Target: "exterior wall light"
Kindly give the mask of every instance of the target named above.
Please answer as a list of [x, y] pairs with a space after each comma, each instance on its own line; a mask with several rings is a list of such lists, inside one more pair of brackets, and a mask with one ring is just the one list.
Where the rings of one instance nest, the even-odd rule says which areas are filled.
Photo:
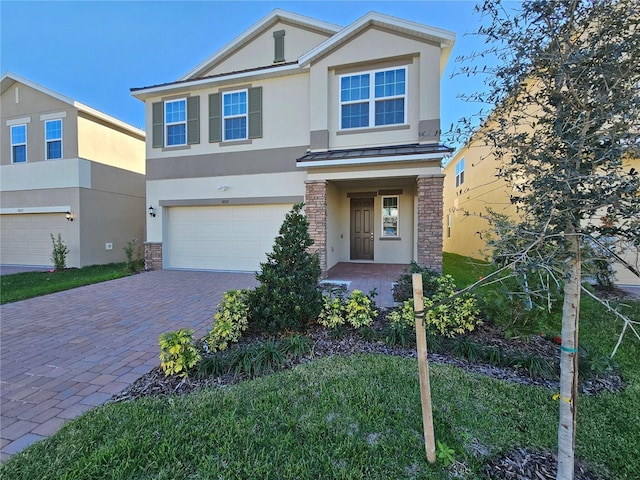
[[153, 206], [149, 206], [148, 210], [149, 216], [153, 218], [157, 216], [156, 215], [155, 208]]
[[68, 211], [66, 212], [65, 213], [65, 217], [67, 221], [73, 221], [74, 219], [74, 214], [72, 212]]

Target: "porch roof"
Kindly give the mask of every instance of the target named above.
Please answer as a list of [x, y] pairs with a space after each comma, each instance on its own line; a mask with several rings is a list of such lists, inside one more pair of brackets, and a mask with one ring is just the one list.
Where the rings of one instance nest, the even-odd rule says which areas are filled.
[[297, 159], [298, 166], [313, 166], [330, 165], [336, 162], [357, 163], [388, 161], [410, 161], [432, 159], [440, 159], [446, 154], [451, 153], [453, 149], [444, 145], [438, 144], [408, 144], [406, 145], [398, 145], [322, 151], [318, 152], [309, 152], [303, 156]]

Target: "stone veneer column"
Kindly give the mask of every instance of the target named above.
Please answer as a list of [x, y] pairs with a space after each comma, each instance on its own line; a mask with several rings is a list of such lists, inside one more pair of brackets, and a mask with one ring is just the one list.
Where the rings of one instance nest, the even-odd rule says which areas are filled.
[[327, 277], [327, 253], [326, 249], [327, 241], [327, 181], [305, 181], [306, 188], [305, 197], [305, 211], [309, 224], [309, 235], [315, 242], [309, 249], [310, 253], [318, 252], [320, 261], [322, 279]]
[[432, 175], [421, 175], [417, 177], [418, 193], [418, 233], [417, 244], [418, 264], [438, 272], [442, 272], [443, 224], [443, 189], [444, 175], [436, 174]]
[[162, 269], [162, 242], [144, 242], [144, 248], [145, 270], [158, 270]]

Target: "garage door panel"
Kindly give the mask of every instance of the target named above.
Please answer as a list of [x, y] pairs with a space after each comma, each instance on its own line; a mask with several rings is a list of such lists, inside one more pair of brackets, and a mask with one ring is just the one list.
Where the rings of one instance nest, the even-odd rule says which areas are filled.
[[52, 242], [50, 235], [53, 234], [56, 238], [59, 232], [64, 242], [70, 246], [72, 229], [70, 222], [67, 221], [62, 213], [49, 213], [47, 214], [6, 214], [0, 216], [0, 263], [11, 265], [51, 265]]
[[167, 238], [165, 245], [165, 268], [206, 269], [216, 270], [257, 271], [261, 262], [266, 261], [266, 253], [272, 249], [273, 243], [286, 213], [291, 209], [291, 204], [281, 205], [243, 205], [195, 207], [171, 207], [168, 212]]

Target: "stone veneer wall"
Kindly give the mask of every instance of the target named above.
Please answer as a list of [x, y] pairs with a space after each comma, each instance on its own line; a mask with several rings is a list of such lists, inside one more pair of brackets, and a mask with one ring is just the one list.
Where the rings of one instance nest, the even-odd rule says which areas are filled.
[[327, 241], [327, 181], [305, 181], [306, 186], [305, 201], [305, 211], [309, 224], [309, 233], [314, 243], [309, 249], [311, 253], [318, 252], [320, 260], [320, 265], [323, 279], [327, 277], [327, 253], [326, 249]]
[[162, 242], [144, 242], [144, 248], [145, 270], [158, 270], [162, 269]]
[[417, 242], [418, 264], [439, 272], [442, 272], [443, 224], [443, 191], [444, 175], [422, 175], [417, 177], [418, 193], [418, 237]]

